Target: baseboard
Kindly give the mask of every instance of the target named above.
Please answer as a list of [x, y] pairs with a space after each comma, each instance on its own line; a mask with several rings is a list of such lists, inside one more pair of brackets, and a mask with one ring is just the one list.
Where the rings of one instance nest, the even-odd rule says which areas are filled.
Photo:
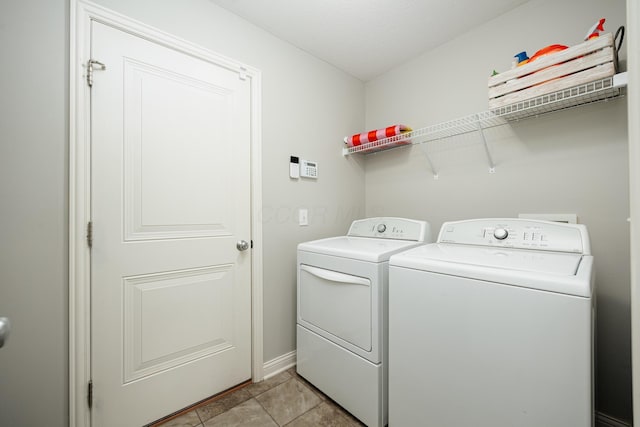
[[607, 415], [600, 412], [596, 412], [595, 417], [595, 427], [631, 427], [631, 424], [626, 422]]
[[288, 353], [284, 354], [264, 363], [263, 370], [264, 378], [265, 380], [296, 365], [297, 355], [295, 350]]

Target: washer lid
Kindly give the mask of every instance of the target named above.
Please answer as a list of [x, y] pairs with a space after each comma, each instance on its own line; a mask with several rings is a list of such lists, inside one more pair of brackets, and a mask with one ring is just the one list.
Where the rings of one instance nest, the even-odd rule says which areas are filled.
[[439, 261], [491, 268], [526, 271], [563, 276], [572, 276], [576, 274], [582, 255], [577, 254], [554, 252], [554, 253], [526, 250], [518, 250], [502, 248], [479, 247], [445, 244], [432, 244], [413, 249], [407, 253], [394, 258], [393, 265], [403, 265], [421, 269], [422, 265], [427, 265], [434, 261]]
[[379, 262], [388, 261], [391, 255], [398, 253], [416, 246], [418, 242], [412, 241], [377, 238], [342, 236], [329, 238], [302, 243], [298, 245], [298, 250], [303, 251], [373, 262]]
[[459, 245], [442, 243], [438, 243], [417, 247], [392, 257], [390, 261], [390, 266], [395, 266], [513, 285], [588, 297], [591, 296], [591, 275], [593, 257], [585, 255], [570, 253]]

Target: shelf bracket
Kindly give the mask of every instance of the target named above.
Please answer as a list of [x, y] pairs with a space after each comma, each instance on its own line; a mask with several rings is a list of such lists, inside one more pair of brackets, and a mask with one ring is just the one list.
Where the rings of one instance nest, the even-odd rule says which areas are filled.
[[422, 143], [424, 144], [419, 144], [431, 171], [432, 171], [434, 180], [438, 180], [439, 179], [439, 175], [434, 166], [428, 153], [427, 148], [427, 144]]
[[476, 115], [477, 121], [478, 130], [485, 150], [485, 153], [487, 157], [489, 165], [489, 173], [495, 173], [495, 165], [488, 147], [486, 139], [479, 115]]

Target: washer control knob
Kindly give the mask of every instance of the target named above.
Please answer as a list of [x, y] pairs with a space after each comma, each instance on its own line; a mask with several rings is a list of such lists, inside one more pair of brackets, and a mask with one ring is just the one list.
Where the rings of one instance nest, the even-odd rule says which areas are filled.
[[377, 226], [377, 230], [379, 233], [383, 233], [385, 232], [387, 228], [386, 225], [382, 223]]
[[508, 232], [505, 228], [496, 228], [494, 231], [494, 237], [498, 240], [503, 240], [507, 238], [509, 233]]

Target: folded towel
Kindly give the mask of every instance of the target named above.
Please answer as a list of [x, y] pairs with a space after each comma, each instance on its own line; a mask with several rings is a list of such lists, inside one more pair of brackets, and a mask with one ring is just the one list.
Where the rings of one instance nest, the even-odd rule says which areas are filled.
[[344, 142], [350, 147], [357, 146], [375, 141], [409, 132], [412, 130], [409, 126], [399, 124], [382, 129], [374, 130], [364, 133], [353, 135], [350, 137], [345, 137]]

